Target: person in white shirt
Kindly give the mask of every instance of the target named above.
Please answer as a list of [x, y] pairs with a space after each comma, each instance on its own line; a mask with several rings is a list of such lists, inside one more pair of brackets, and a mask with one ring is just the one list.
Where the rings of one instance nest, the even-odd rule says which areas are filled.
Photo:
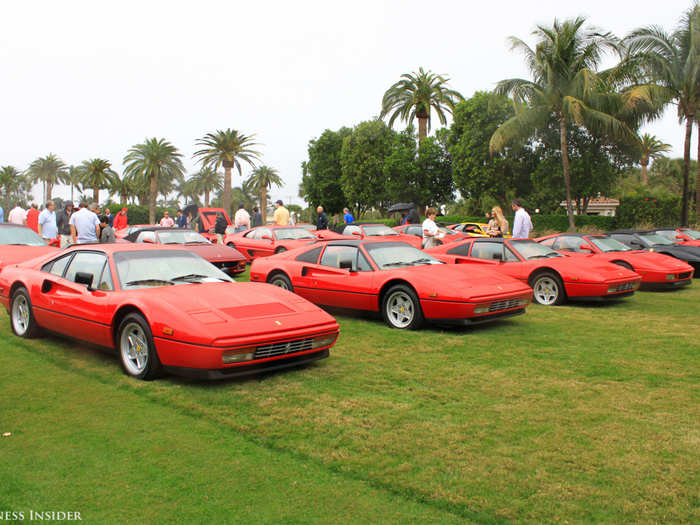
[[422, 224], [423, 235], [422, 248], [430, 248], [438, 245], [438, 239], [444, 236], [438, 227], [434, 220], [437, 212], [434, 208], [428, 208], [426, 211], [426, 218]]
[[71, 231], [73, 242], [81, 244], [84, 243], [98, 242], [98, 238], [100, 226], [99, 218], [95, 212], [97, 209], [97, 204], [93, 202], [86, 206], [82, 202], [79, 210], [71, 215], [69, 223], [71, 227]]
[[162, 227], [170, 228], [174, 226], [174, 220], [170, 217], [169, 216], [169, 212], [166, 210], [163, 215], [162, 219], [160, 221], [159, 225]]
[[524, 238], [528, 238], [533, 228], [531, 218], [522, 206], [521, 202], [515, 198], [512, 202], [512, 208], [515, 212], [512, 234], [512, 239]]
[[244, 208], [244, 204], [240, 202], [238, 209], [234, 215], [234, 219], [235, 233], [250, 229], [250, 216]]
[[21, 207], [21, 203], [18, 202], [15, 207], [9, 212], [8, 217], [8, 222], [19, 225], [26, 225], [26, 211]]
[[38, 220], [38, 234], [47, 241], [58, 238], [58, 231], [55, 210], [55, 205], [53, 201], [48, 201], [44, 209], [39, 215]]

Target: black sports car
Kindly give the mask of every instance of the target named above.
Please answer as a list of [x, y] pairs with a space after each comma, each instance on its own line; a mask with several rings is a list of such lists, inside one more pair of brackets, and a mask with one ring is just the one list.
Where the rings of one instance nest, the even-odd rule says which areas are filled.
[[694, 268], [696, 278], [700, 269], [700, 247], [685, 245], [676, 243], [664, 236], [654, 231], [640, 230], [619, 230], [607, 233], [613, 238], [634, 249], [647, 250], [671, 256], [677, 258], [686, 262]]

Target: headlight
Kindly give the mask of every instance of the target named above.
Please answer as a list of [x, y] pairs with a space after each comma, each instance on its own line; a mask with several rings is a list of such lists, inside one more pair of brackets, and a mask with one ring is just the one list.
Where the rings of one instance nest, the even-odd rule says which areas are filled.
[[665, 279], [670, 281], [675, 279], [675, 274], [667, 274]]
[[618, 290], [617, 286], [610, 286], [608, 289], [607, 293], [614, 293], [618, 291]]
[[253, 360], [254, 356], [254, 349], [248, 348], [243, 350], [238, 350], [224, 351], [222, 355], [222, 360], [224, 364], [228, 364], [241, 362]]
[[489, 305], [478, 305], [480, 306], [475, 307], [474, 312], [476, 314], [488, 313], [489, 311]]
[[322, 336], [315, 337], [313, 343], [313, 348], [319, 348], [332, 345], [336, 338], [336, 334], [331, 334]]

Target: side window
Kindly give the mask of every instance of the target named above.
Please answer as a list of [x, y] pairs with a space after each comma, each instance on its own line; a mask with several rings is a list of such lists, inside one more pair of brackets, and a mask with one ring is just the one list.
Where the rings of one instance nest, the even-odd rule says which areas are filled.
[[515, 254], [509, 247], [505, 247], [505, 262], [520, 262], [520, 260]]
[[630, 240], [631, 242], [634, 238], [630, 235], [624, 234], [616, 234], [612, 235], [612, 237], [620, 242], [624, 243], [625, 245], [630, 246]]
[[102, 274], [97, 287], [100, 290], [106, 291], [110, 291], [114, 290], [113, 283], [110, 266], [106, 260], [103, 269]]
[[319, 263], [322, 265], [339, 268], [355, 269], [356, 265], [358, 248], [350, 246], [327, 246]]
[[42, 267], [42, 271], [44, 271], [60, 277], [63, 275], [65, 269], [73, 254], [65, 255], [46, 264]]
[[471, 251], [471, 256], [477, 258], [491, 260], [502, 260], [504, 253], [504, 246], [502, 243], [490, 242], [474, 242]]
[[156, 237], [155, 232], [151, 231], [146, 231], [139, 233], [139, 234], [136, 240], [137, 243], [142, 243], [147, 239], [151, 240], [150, 241], [155, 243]]
[[347, 235], [349, 236], [353, 234], [353, 232], [360, 233], [361, 233], [361, 229], [357, 226], [351, 225], [347, 225], [344, 229], [342, 233], [343, 235]]
[[581, 252], [580, 247], [582, 240], [577, 237], [563, 236], [558, 238], [556, 243], [554, 244], [553, 249], [557, 250], [573, 252]]
[[267, 228], [263, 228], [258, 230], [258, 236], [255, 238], [263, 240], [263, 236], [266, 236], [275, 239], [271, 230]]
[[423, 235], [421, 226], [408, 226], [405, 233], [408, 234], [412, 235], [421, 236]]
[[311, 263], [317, 263], [320, 253], [322, 249], [322, 245], [317, 247], [302, 254], [296, 257], [295, 261]]
[[540, 242], [540, 244], [550, 247], [554, 249], [557, 249], [555, 248], [554, 248], [555, 242], [559, 239], [557, 238], [551, 238]]
[[466, 256], [468, 253], [468, 249], [470, 245], [471, 244], [465, 243], [463, 243], [447, 251], [448, 254], [455, 255], [459, 255]]
[[244, 235], [244, 237], [252, 239], [256, 239], [257, 238], [257, 234], [259, 230], [252, 230], [250, 231]]
[[362, 272], [367, 271], [373, 271], [372, 267], [365, 256], [359, 249], [357, 252], [358, 259], [357, 257], [357, 270]]
[[66, 271], [65, 278], [73, 282], [77, 273], [82, 272], [88, 273], [94, 275], [91, 285], [94, 289], [100, 281], [107, 258], [103, 253], [91, 252], [81, 252], [75, 254]]

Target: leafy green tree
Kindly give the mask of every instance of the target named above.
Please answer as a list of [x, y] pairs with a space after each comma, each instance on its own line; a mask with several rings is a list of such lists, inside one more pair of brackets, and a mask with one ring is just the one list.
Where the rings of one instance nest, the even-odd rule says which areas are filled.
[[19, 201], [24, 202], [28, 201], [31, 197], [30, 193], [32, 184], [30, 179], [14, 167], [9, 165], [0, 167], [0, 200], [6, 212]]
[[[638, 92], [654, 92], [664, 101], [671, 101], [676, 105], [679, 122], [685, 122], [684, 158], [681, 215], [681, 224], [687, 226], [688, 218], [690, 152], [693, 123], [699, 118], [700, 106], [700, 7], [696, 1], [691, 9], [686, 11], [675, 30], [669, 34], [657, 25], [638, 29], [627, 36], [624, 41], [629, 53], [626, 62], [637, 69], [643, 80], [650, 84], [635, 87]], [[700, 193], [697, 194], [696, 209], [700, 211]], [[696, 185], [700, 187], [700, 171], [698, 171]], [[659, 87], [660, 90], [651, 91], [652, 87]]]
[[111, 168], [111, 163], [107, 160], [98, 158], [95, 158], [84, 161], [79, 168], [79, 181], [82, 186], [93, 190], [93, 200], [99, 203], [99, 193], [100, 189], [109, 189], [119, 177], [118, 173]]
[[255, 168], [255, 161], [259, 160], [259, 153], [251, 148], [257, 145], [254, 141], [255, 135], [245, 135], [236, 130], [229, 129], [225, 130], [218, 130], [214, 133], [208, 133], [202, 138], [197, 140], [196, 144], [204, 148], [194, 153], [194, 157], [200, 159], [203, 167], [218, 170], [222, 165], [224, 169], [223, 196], [223, 206], [227, 213], [231, 213], [231, 172], [234, 166], [242, 177], [241, 162], [245, 162]]
[[186, 179], [182, 178], [175, 187], [176, 194], [178, 198], [184, 198], [186, 204], [193, 202], [199, 205], [200, 203], [200, 194], [195, 181], [192, 177]]
[[[124, 174], [141, 183], [148, 181], [149, 195], [149, 223], [155, 223], [156, 202], [158, 193], [159, 185], [163, 188], [172, 188], [176, 180], [184, 178], [184, 168], [181, 160], [182, 156], [174, 145], [164, 139], [151, 138], [146, 140], [142, 143], [132, 146], [129, 150], [123, 161], [125, 165]], [[169, 191], [160, 191], [165, 194]]]
[[350, 128], [344, 127], [336, 131], [326, 130], [316, 139], [310, 141], [308, 147], [308, 161], [302, 164], [303, 175], [300, 187], [299, 196], [305, 199], [314, 208], [321, 204], [328, 214], [340, 213], [347, 203], [342, 189], [341, 180], [342, 170], [340, 161], [344, 138], [353, 133]]
[[193, 185], [197, 195], [204, 194], [204, 203], [207, 208], [210, 202], [210, 195], [212, 192], [221, 191], [223, 188], [223, 178], [220, 173], [210, 168], [203, 168], [189, 179]]
[[639, 157], [638, 157], [641, 168], [641, 181], [643, 185], [648, 185], [647, 168], [651, 159], [655, 160], [664, 156], [663, 153], [667, 152], [671, 150], [671, 145], [658, 140], [657, 137], [646, 133], [640, 137]]
[[561, 22], [555, 19], [552, 27], [538, 26], [533, 33], [538, 40], [534, 50], [523, 41], [514, 37], [510, 38], [512, 48], [522, 52], [533, 80], [515, 78], [499, 81], [496, 90], [497, 94], [513, 96], [516, 109], [515, 115], [502, 124], [492, 135], [489, 146], [492, 152], [500, 152], [508, 145], [533, 135], [536, 129], [540, 129], [553, 119], [559, 126], [561, 157], [570, 230], [575, 229], [572, 199], [569, 157], [569, 127], [573, 124], [588, 130], [594, 135], [605, 135], [633, 142], [635, 135], [625, 121], [615, 116], [621, 113], [624, 107], [624, 99], [612, 91], [598, 71], [605, 52], [617, 50], [616, 39], [609, 33], [603, 34], [593, 29], [582, 29], [586, 19], [581, 17]]
[[431, 124], [431, 114], [433, 109], [444, 126], [447, 121], [445, 113], [451, 114], [456, 103], [463, 99], [461, 94], [447, 87], [449, 79], [425, 70], [420, 66], [419, 71], [401, 75], [401, 79], [390, 87], [383, 96], [380, 118], [390, 115], [388, 124], [390, 128], [398, 117], [410, 125], [414, 119], [418, 118], [418, 137], [421, 142], [426, 138]]
[[261, 208], [263, 210], [267, 210], [267, 195], [269, 190], [273, 185], [279, 187], [284, 183], [275, 169], [268, 166], [263, 165], [255, 168], [246, 183], [247, 188], [251, 191], [260, 196]]
[[54, 154], [50, 154], [44, 157], [41, 157], [32, 162], [26, 172], [33, 182], [41, 182], [44, 187], [44, 202], [48, 201], [52, 196], [52, 192], [53, 186], [62, 181], [66, 173], [67, 167], [61, 159]]
[[356, 212], [356, 217], [360, 217], [365, 211], [373, 207], [382, 208], [389, 204], [390, 198], [386, 191], [384, 172], [384, 165], [388, 157], [392, 154], [396, 133], [380, 120], [373, 120], [360, 123], [355, 127], [350, 135], [344, 138], [341, 154], [341, 166], [342, 170], [341, 183], [343, 190], [350, 207]]
[[136, 194], [132, 178], [127, 176], [120, 177], [115, 177], [112, 181], [109, 188], [110, 193], [118, 196], [118, 202], [122, 204], [127, 204]]

